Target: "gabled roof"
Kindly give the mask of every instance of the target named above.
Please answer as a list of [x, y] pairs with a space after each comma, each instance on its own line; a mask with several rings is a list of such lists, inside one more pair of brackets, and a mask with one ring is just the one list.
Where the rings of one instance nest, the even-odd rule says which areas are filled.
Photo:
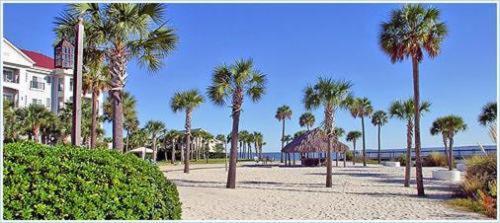
[[40, 53], [23, 49], [21, 49], [22, 52], [35, 62], [35, 66], [38, 67], [39, 67], [52, 70], [55, 69], [54, 64], [54, 60], [53, 58]]

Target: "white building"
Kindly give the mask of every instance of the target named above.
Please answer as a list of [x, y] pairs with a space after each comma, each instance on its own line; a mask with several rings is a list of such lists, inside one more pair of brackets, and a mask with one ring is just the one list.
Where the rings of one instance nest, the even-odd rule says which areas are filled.
[[[26, 107], [32, 104], [40, 104], [45, 106], [53, 112], [58, 113], [64, 107], [66, 102], [72, 102], [73, 73], [73, 69], [65, 69], [55, 68], [53, 58], [36, 52], [22, 49], [15, 46], [3, 37], [2, 57], [3, 71], [3, 79], [2, 83], [3, 93], [3, 98], [12, 102], [15, 107]], [[99, 114], [102, 115], [103, 109], [103, 97], [100, 93], [99, 100]], [[91, 98], [91, 94], [86, 94], [85, 98]]]

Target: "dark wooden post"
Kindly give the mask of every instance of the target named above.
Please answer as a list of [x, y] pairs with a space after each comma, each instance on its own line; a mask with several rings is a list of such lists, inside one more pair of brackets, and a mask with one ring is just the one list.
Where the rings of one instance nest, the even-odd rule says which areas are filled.
[[72, 132], [71, 137], [72, 145], [77, 146], [81, 146], [81, 108], [82, 86], [82, 78], [83, 56], [83, 42], [84, 30], [82, 18], [79, 18], [79, 22], [75, 27], [76, 31], [75, 40], [75, 58], [74, 63], [73, 86], [73, 99], [72, 110], [73, 114], [72, 119]]

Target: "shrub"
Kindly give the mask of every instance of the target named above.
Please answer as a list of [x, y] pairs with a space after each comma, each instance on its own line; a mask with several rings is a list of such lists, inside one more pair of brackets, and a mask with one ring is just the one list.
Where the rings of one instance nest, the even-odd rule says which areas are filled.
[[302, 165], [307, 166], [305, 167], [318, 166], [319, 160], [316, 158], [305, 158], [303, 159], [302, 160]]
[[57, 146], [53, 147], [32, 143], [23, 142], [19, 143], [6, 144], [4, 152], [4, 180], [3, 185], [4, 219], [149, 219], [181, 219], [181, 207], [176, 186], [167, 180], [156, 166], [150, 164], [130, 154], [124, 155], [113, 151], [101, 149], [92, 150], [68, 146]]
[[396, 157], [396, 160], [398, 163], [399, 161], [401, 166], [406, 166], [406, 154], [404, 154], [400, 155], [397, 159]]
[[353, 152], [351, 151], [347, 151], [345, 154], [346, 158], [346, 161], [352, 161], [353, 157]]
[[445, 154], [438, 152], [431, 152], [424, 160], [424, 166], [447, 166], [447, 157]]

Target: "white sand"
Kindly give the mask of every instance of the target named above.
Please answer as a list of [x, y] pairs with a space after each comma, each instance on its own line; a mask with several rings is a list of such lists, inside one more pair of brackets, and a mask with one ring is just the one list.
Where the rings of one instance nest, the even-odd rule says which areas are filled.
[[302, 167], [261, 167], [241, 166], [237, 167], [237, 189], [225, 189], [226, 176], [224, 164], [209, 164], [205, 165], [192, 165], [191, 173], [183, 174], [182, 165], [161, 167], [168, 179], [172, 180], [178, 187], [183, 210], [182, 217], [187, 220], [219, 219], [224, 220], [266, 220], [305, 219], [341, 220], [356, 219], [413, 220], [428, 219], [432, 220], [445, 219], [488, 219], [478, 214], [459, 210], [446, 205], [443, 200], [449, 199], [453, 186], [439, 181], [430, 179], [432, 171], [438, 168], [424, 168], [424, 181], [427, 197], [423, 198], [416, 197], [416, 191], [414, 179], [410, 188], [403, 187], [403, 173], [404, 167], [384, 167], [373, 164], [363, 168], [359, 163], [355, 166], [341, 167], [333, 167], [333, 188], [325, 188], [325, 167], [312, 168]]

